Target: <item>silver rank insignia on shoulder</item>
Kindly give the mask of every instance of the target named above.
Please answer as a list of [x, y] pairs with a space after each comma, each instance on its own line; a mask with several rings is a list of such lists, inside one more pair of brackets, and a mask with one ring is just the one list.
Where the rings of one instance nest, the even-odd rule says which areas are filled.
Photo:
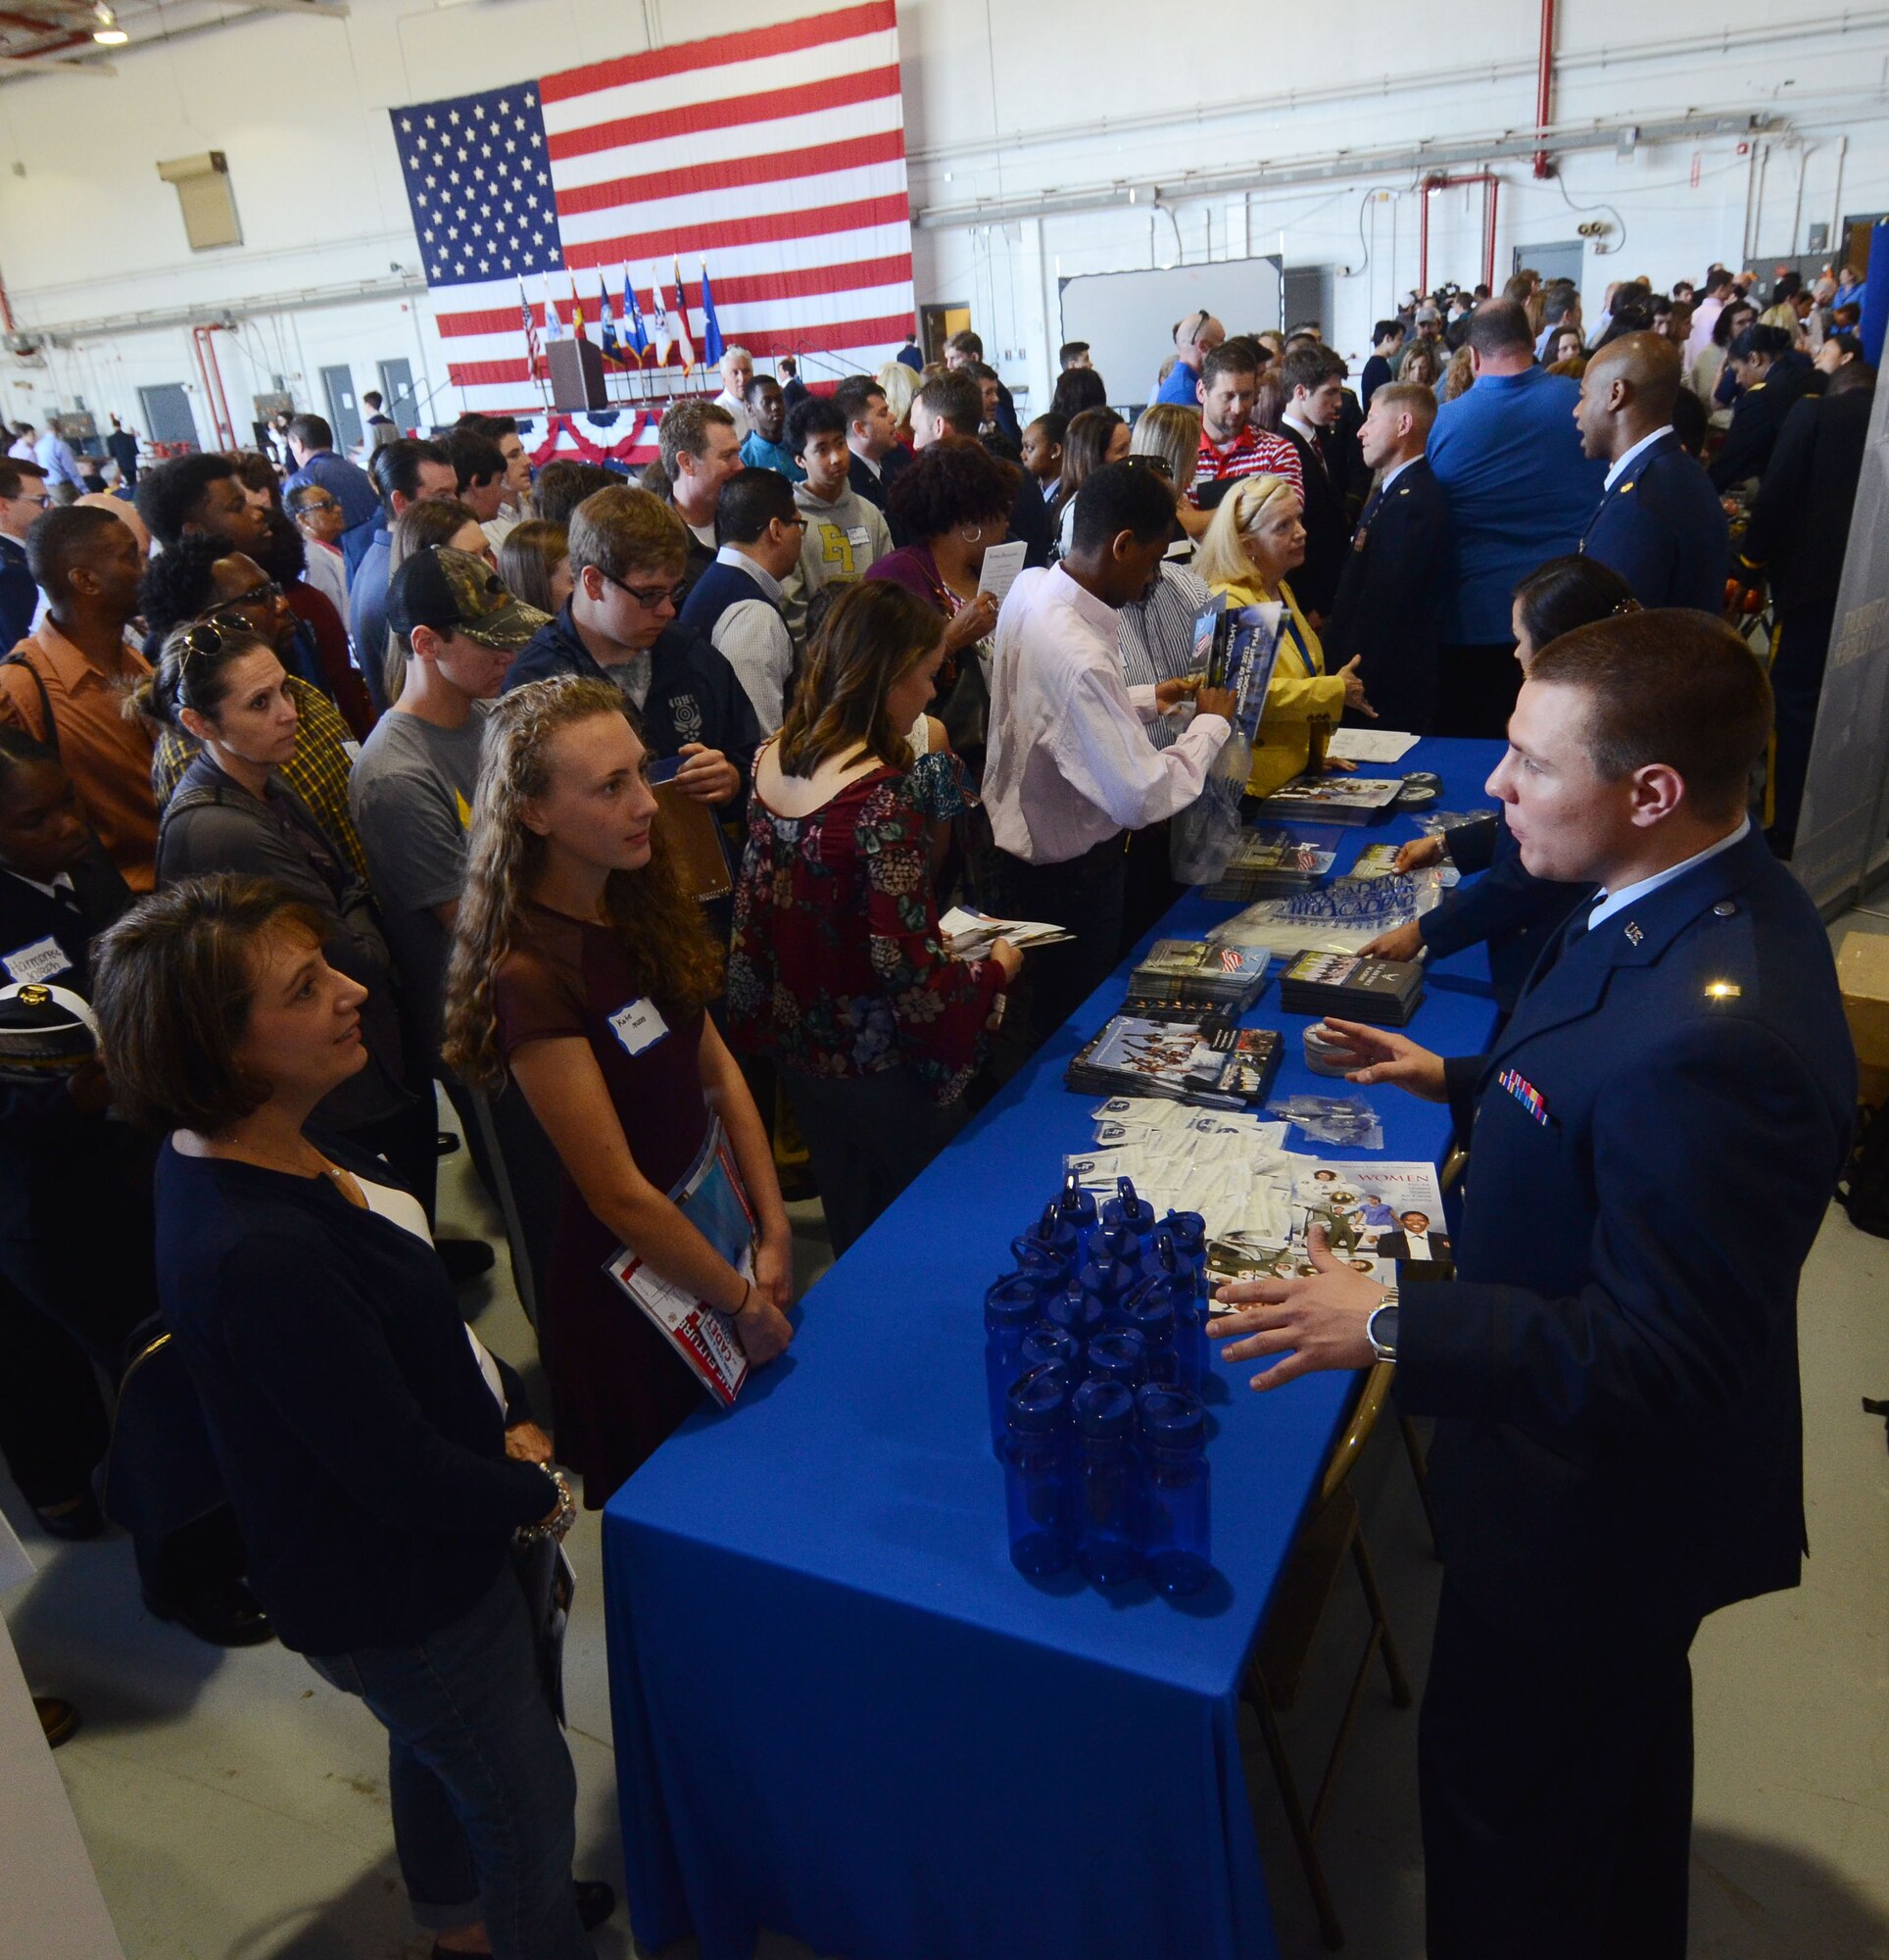
[[1630, 944], [1637, 948], [1642, 943], [1644, 935], [1634, 922], [1629, 921], [1623, 926], [1624, 933]]

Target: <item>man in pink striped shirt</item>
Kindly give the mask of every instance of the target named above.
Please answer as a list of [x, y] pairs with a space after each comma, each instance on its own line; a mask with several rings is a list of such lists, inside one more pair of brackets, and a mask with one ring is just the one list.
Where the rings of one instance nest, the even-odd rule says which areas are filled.
[[[1302, 467], [1296, 451], [1284, 437], [1252, 426], [1249, 418], [1257, 388], [1259, 354], [1253, 343], [1237, 336], [1215, 348], [1205, 359], [1196, 388], [1201, 414], [1201, 433], [1196, 479], [1187, 495], [1194, 508], [1203, 508], [1202, 492], [1213, 484], [1257, 474], [1279, 474], [1303, 495]], [[1212, 494], [1203, 500], [1208, 507], [1219, 500]]]

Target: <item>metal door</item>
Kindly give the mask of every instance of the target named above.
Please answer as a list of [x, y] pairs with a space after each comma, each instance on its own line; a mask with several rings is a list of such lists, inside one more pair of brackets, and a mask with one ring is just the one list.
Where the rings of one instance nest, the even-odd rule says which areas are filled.
[[363, 431], [350, 368], [342, 365], [324, 368], [320, 371], [328, 406], [328, 418], [334, 435], [336, 450], [345, 456], [362, 442]]
[[1573, 240], [1522, 246], [1514, 248], [1513, 271], [1530, 269], [1538, 272], [1544, 287], [1558, 279], [1567, 279], [1578, 286], [1582, 275], [1585, 253], [1585, 243], [1577, 238]]
[[384, 398], [384, 413], [389, 416], [403, 436], [417, 426], [418, 409], [413, 390], [411, 362], [401, 359], [378, 363], [381, 392]]
[[1332, 324], [1332, 270], [1330, 266], [1288, 267], [1283, 271], [1281, 330], [1285, 331], [1306, 322], [1318, 322], [1322, 334]]
[[183, 384], [159, 384], [138, 388], [145, 438], [154, 446], [164, 445], [172, 453], [197, 450], [199, 441], [188, 391]]

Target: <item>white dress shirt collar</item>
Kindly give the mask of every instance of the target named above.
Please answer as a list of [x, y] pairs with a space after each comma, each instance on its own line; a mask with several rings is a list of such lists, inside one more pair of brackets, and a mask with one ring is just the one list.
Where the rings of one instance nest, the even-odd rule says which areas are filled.
[[1751, 824], [1748, 815], [1730, 833], [1686, 859], [1613, 893], [1605, 893], [1589, 916], [1588, 924], [1590, 932], [1606, 919], [1742, 842], [1750, 834]]
[[1288, 408], [1283, 415], [1283, 419], [1307, 443], [1316, 449], [1323, 432]]
[[1672, 425], [1669, 422], [1643, 437], [1612, 465], [1605, 477], [1604, 490], [1611, 490], [1618, 479], [1642, 453], [1664, 436], [1672, 432]]
[[1388, 469], [1383, 475], [1380, 487], [1380, 494], [1386, 494], [1398, 476], [1423, 458], [1420, 456], [1407, 459]]
[[1050, 584], [1044, 593], [1044, 602], [1067, 604], [1096, 633], [1113, 642], [1118, 634], [1119, 624], [1117, 611], [1090, 593], [1068, 573], [1060, 564], [1050, 569]]
[[767, 599], [777, 605], [783, 597], [783, 586], [754, 560], [734, 546], [724, 545], [718, 549], [715, 562], [720, 564], [731, 565], [741, 570], [753, 579]]

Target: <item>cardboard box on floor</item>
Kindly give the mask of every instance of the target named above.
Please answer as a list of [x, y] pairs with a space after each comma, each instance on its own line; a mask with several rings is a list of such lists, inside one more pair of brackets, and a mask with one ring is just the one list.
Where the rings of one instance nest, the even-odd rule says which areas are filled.
[[1837, 955], [1839, 980], [1847, 1019], [1859, 1058], [1862, 1101], [1875, 1106], [1889, 1101], [1889, 935], [1852, 930], [1845, 935]]

